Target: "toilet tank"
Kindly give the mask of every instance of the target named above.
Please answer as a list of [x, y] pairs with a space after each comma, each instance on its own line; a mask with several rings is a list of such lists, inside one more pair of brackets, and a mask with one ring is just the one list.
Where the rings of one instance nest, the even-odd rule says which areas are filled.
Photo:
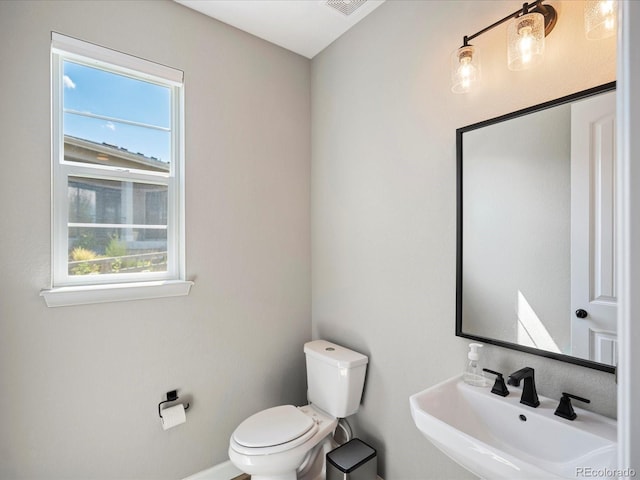
[[306, 358], [308, 393], [308, 401], [335, 418], [343, 418], [353, 414], [358, 410], [362, 395], [368, 358], [364, 355], [324, 340], [310, 341], [304, 345], [304, 351]]

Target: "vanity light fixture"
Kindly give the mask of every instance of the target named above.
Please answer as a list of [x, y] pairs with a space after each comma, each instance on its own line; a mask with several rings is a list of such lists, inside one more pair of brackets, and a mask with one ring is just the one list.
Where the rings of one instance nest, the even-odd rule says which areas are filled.
[[452, 65], [451, 69], [452, 83], [452, 92], [457, 93], [465, 93], [471, 90], [472, 86], [480, 80], [480, 66], [478, 50], [476, 46], [469, 44], [471, 40], [510, 20], [507, 30], [508, 50], [508, 67], [512, 70], [520, 70], [534, 66], [541, 61], [544, 48], [544, 40], [554, 27], [557, 21], [557, 12], [552, 6], [543, 4], [543, 0], [538, 0], [531, 3], [524, 3], [522, 8], [514, 12], [472, 35], [463, 37], [463, 45], [452, 54]]
[[602, 39], [613, 36], [616, 32], [617, 5], [617, 1], [613, 0], [589, 0], [585, 2], [584, 17], [585, 32], [588, 39]]

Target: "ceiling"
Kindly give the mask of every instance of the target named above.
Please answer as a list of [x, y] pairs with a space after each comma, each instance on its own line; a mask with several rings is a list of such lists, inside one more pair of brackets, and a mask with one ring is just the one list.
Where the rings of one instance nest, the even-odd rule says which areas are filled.
[[[175, 0], [176, 2], [270, 42], [292, 51], [308, 58], [312, 58], [371, 12], [382, 4], [386, 0]], [[328, 5], [333, 2], [339, 8], [347, 11], [356, 9], [347, 15]]]

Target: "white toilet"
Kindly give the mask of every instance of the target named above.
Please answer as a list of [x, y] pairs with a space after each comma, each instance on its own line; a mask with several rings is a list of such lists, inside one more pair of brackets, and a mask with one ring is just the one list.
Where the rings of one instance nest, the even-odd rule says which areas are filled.
[[368, 357], [322, 339], [304, 344], [306, 362], [309, 405], [301, 407], [287, 405], [270, 408], [257, 413], [248, 418], [237, 427], [230, 440], [229, 455], [231, 461], [240, 470], [251, 475], [252, 480], [318, 480], [324, 477], [325, 454], [337, 446], [332, 437], [339, 420], [358, 411], [362, 394]]

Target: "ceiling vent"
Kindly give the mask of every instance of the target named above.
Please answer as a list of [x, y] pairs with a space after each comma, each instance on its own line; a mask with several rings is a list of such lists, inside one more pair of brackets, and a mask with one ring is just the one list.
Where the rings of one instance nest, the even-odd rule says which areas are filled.
[[368, 0], [327, 0], [326, 5], [336, 10], [346, 16], [350, 15], [356, 10], [364, 4]]

